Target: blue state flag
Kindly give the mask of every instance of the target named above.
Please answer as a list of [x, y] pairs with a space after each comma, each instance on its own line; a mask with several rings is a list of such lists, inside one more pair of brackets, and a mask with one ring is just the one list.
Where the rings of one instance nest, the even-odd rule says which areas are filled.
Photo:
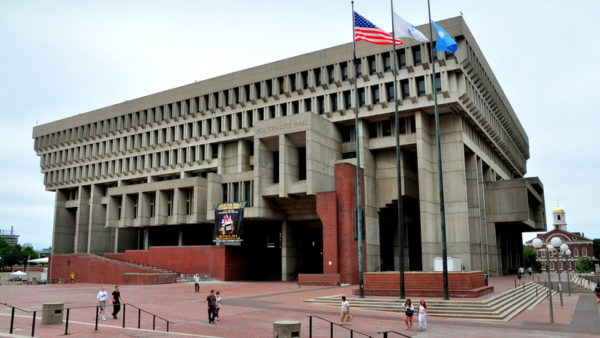
[[434, 22], [431, 22], [435, 30], [437, 38], [436, 43], [434, 50], [439, 51], [451, 52], [455, 52], [458, 48], [458, 46], [455, 40], [442, 28]]

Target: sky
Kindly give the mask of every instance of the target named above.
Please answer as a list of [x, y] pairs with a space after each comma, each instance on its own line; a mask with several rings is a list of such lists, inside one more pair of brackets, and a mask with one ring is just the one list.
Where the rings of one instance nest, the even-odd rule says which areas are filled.
[[[54, 194], [45, 191], [38, 157], [33, 149], [32, 130], [34, 126], [179, 86], [298, 55], [350, 42], [352, 38], [350, 1], [331, 0], [277, 1], [183, 1], [124, 0], [88, 1], [0, 1], [0, 229], [14, 228], [21, 244], [30, 242], [36, 250], [51, 246]], [[599, 109], [597, 105], [600, 51], [594, 24], [600, 11], [600, 1], [513, 0], [493, 1], [432, 0], [432, 19], [439, 20], [462, 14], [529, 137], [530, 153], [527, 176], [539, 176], [544, 185], [547, 223], [552, 228], [552, 210], [558, 202], [565, 210], [569, 230], [583, 232], [587, 238], [600, 238], [598, 206], [600, 202], [600, 153], [596, 148], [598, 133]], [[383, 29], [391, 31], [390, 1], [356, 0], [355, 10]], [[423, 0], [397, 1], [393, 4], [396, 12], [414, 25], [427, 23], [427, 2]], [[525, 241], [534, 237], [535, 233], [525, 233]]]

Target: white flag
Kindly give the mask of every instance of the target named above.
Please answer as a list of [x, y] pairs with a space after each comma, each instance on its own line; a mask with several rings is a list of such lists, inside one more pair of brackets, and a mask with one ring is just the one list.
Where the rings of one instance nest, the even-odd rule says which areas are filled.
[[411, 24], [394, 12], [394, 32], [395, 38], [407, 37], [415, 40], [424, 42], [429, 41], [424, 34], [417, 30], [415, 26]]

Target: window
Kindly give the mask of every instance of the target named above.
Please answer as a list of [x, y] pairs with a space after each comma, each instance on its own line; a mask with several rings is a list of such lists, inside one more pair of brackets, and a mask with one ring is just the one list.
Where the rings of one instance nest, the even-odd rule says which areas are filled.
[[171, 190], [167, 192], [167, 216], [172, 216], [173, 214], [174, 195], [174, 191], [172, 190]]
[[422, 76], [416, 78], [418, 96], [424, 96], [425, 94], [425, 78]]
[[210, 158], [214, 159], [219, 157], [218, 150], [218, 144], [214, 143], [210, 145], [212, 146], [211, 147], [212, 157]]
[[252, 181], [244, 181], [244, 200], [247, 202], [247, 206], [252, 206]]
[[290, 91], [295, 91], [296, 89], [296, 76], [295, 74], [291, 74], [289, 75], [290, 85]]
[[582, 257], [587, 257], [587, 248], [582, 248]]
[[260, 121], [264, 120], [264, 108], [259, 108], [257, 111], [257, 120]]
[[330, 95], [331, 109], [332, 111], [336, 111], [339, 109], [338, 102], [338, 95], [335, 93], [334, 93]]
[[222, 202], [228, 202], [228, 185], [226, 184], [222, 184]]
[[390, 82], [385, 84], [385, 88], [387, 97], [387, 101], [390, 102], [394, 101], [395, 95], [394, 88], [394, 84]]
[[193, 189], [187, 189], [186, 191], [185, 189], [186, 197], [186, 215], [190, 215], [192, 214], [193, 198]]
[[541, 251], [541, 257], [544, 258], [546, 257], [546, 251]]
[[342, 76], [342, 80], [348, 80], [348, 63], [346, 62], [344, 62], [340, 64]]
[[327, 73], [328, 81], [329, 83], [333, 83], [335, 79], [335, 77], [334, 66], [332, 65], [328, 66], [327, 67]]
[[349, 91], [344, 91], [343, 96], [344, 94], [344, 107], [345, 109], [349, 109], [352, 106], [351, 91], [347, 90]]
[[286, 105], [285, 103], [280, 105], [280, 116], [287, 116], [287, 103]]
[[271, 154], [273, 154], [272, 158], [273, 162], [273, 183], [279, 183], [279, 152], [277, 151], [275, 151]]
[[323, 114], [325, 111], [324, 102], [324, 98], [323, 96], [319, 96], [318, 98], [317, 96], [317, 109], [319, 114]]
[[301, 71], [302, 84], [302, 88], [305, 89], [308, 87], [308, 71], [303, 71], [302, 73]]
[[304, 99], [304, 111], [307, 112], [311, 112], [312, 110], [311, 99]]
[[391, 60], [390, 53], [384, 53], [383, 56], [383, 61], [384, 71], [386, 72], [390, 70], [391, 68]]
[[355, 140], [354, 134], [355, 134], [354, 126], [353, 124], [351, 125], [341, 125], [342, 142], [350, 142]]
[[445, 58], [448, 59], [446, 60], [451, 59], [455, 57], [455, 54], [452, 52], [445, 52]]
[[396, 53], [398, 62], [397, 66], [400, 70], [401, 69], [406, 67], [406, 50], [404, 49], [400, 49], [396, 51]]
[[410, 97], [410, 90], [408, 78], [400, 81], [400, 85], [402, 92], [402, 99], [406, 99]]
[[358, 94], [359, 102], [359, 106], [364, 106], [366, 102], [365, 90], [364, 86], [363, 88], [358, 88]]
[[238, 182], [234, 182], [232, 185], [232, 188], [233, 202], [238, 202], [239, 200], [239, 190], [240, 186]]
[[300, 147], [302, 148], [298, 148], [298, 180], [303, 181], [301, 180], [306, 180], [306, 174], [307, 176], [306, 167], [306, 148], [304, 147]]
[[299, 102], [297, 101], [293, 101], [292, 104], [292, 114], [298, 114], [299, 112]]
[[150, 217], [155, 217], [155, 204], [156, 196], [153, 192], [152, 195], [151, 194], [149, 203], [150, 209]]
[[315, 85], [317, 86], [321, 85], [321, 70], [320, 68], [316, 68], [313, 70], [315, 81]]
[[371, 87], [372, 101], [375, 104], [379, 103], [380, 101], [379, 86], [377, 85]]
[[360, 59], [356, 59], [354, 64], [355, 66], [355, 70], [356, 78], [359, 78], [357, 77], [362, 76], [362, 72], [361, 61]]
[[422, 64], [422, 59], [421, 50], [420, 46], [414, 46], [412, 48], [414, 63], [415, 66], [418, 65]]
[[370, 75], [374, 75], [376, 72], [376, 58], [374, 55], [367, 57], [369, 69], [369, 73]]
[[573, 250], [573, 256], [575, 257], [579, 257], [579, 251], [577, 247], [576, 246]]
[[381, 120], [382, 132], [382, 136], [391, 136], [392, 132], [391, 131], [392, 129], [391, 120], [383, 120], [382, 122]]
[[435, 76], [435, 82], [434, 80], [435, 86], [435, 91], [436, 93], [440, 93], [441, 91], [441, 75], [440, 73], [436, 73]]

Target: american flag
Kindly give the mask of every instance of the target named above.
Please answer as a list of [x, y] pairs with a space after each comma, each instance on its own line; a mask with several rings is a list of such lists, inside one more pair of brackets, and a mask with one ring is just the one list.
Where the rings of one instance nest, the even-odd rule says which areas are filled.
[[356, 12], [354, 12], [354, 37], [355, 41], [363, 41], [375, 44], [382, 45], [389, 45], [394, 44], [399, 45], [403, 44], [403, 41], [398, 39], [393, 39], [392, 35], [377, 27], [371, 22]]

